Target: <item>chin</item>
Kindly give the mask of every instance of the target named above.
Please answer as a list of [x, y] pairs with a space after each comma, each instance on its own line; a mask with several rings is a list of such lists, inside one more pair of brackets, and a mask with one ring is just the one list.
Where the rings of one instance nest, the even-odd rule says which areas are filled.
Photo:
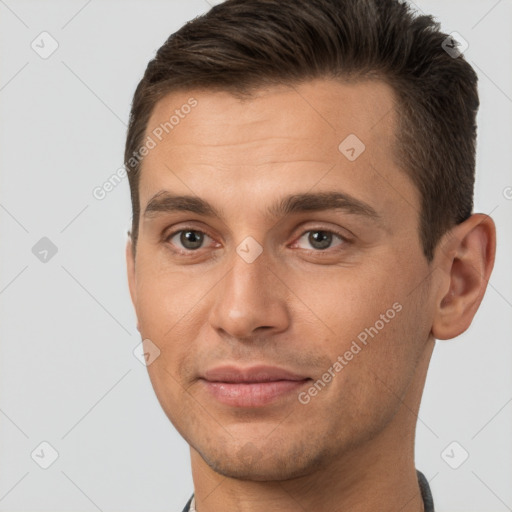
[[302, 450], [291, 446], [286, 449], [284, 445], [280, 445], [283, 449], [279, 451], [275, 447], [260, 447], [250, 441], [238, 448], [224, 449], [224, 451], [203, 449], [196, 449], [208, 466], [217, 473], [229, 478], [254, 481], [283, 481], [298, 478], [316, 471], [326, 463], [323, 454], [315, 454], [309, 458]]

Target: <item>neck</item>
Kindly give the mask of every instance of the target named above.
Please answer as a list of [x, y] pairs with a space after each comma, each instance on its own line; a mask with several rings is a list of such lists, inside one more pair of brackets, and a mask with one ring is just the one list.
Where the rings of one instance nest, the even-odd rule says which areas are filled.
[[319, 470], [307, 475], [285, 481], [252, 481], [229, 478], [215, 472], [208, 466], [197, 451], [191, 447], [191, 460], [197, 512], [217, 512], [227, 510], [242, 512], [294, 512], [298, 510], [366, 512], [376, 510], [383, 512], [424, 512], [423, 503], [417, 477], [414, 459], [415, 427], [429, 361], [435, 342], [432, 338], [428, 343], [416, 369], [416, 374], [397, 413], [385, 429], [377, 436], [335, 458]]

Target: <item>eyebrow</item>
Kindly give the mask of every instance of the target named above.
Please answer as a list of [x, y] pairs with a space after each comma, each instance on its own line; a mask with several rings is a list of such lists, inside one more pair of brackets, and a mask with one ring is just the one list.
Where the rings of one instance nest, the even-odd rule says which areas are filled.
[[[377, 221], [381, 220], [381, 216], [368, 204], [347, 194], [340, 192], [330, 191], [332, 192], [306, 193], [294, 194], [286, 196], [267, 208], [266, 215], [272, 218], [277, 218], [296, 213], [316, 211], [340, 210]], [[203, 199], [190, 195], [175, 195], [166, 190], [162, 190], [155, 194], [149, 201], [145, 208], [143, 216], [147, 218], [159, 213], [171, 213], [179, 211], [185, 211], [211, 217], [224, 218], [223, 210], [218, 209]]]

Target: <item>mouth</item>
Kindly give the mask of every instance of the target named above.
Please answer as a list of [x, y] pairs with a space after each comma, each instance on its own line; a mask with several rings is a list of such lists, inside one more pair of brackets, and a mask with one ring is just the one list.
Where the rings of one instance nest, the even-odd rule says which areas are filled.
[[262, 407], [296, 392], [312, 380], [311, 378], [301, 375], [279, 367], [259, 366], [244, 368], [229, 366], [224, 366], [207, 370], [200, 379], [210, 396], [219, 402], [234, 407]]

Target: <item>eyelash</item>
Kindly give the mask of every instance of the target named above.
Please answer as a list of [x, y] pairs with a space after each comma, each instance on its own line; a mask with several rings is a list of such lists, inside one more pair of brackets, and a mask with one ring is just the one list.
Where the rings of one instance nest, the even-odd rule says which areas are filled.
[[[342, 242], [340, 245], [344, 246], [352, 242], [347, 237], [338, 232], [331, 229], [315, 228], [311, 228], [301, 233], [294, 244], [302, 238], [305, 234], [313, 232], [319, 232], [331, 234], [337, 236]], [[190, 227], [184, 227], [169, 234], [164, 237], [164, 241], [168, 242], [176, 235], [183, 232], [190, 231], [203, 234], [213, 239], [211, 235], [204, 231]], [[194, 250], [190, 249], [171, 249], [174, 253], [187, 257], [193, 257], [203, 249], [202, 247]], [[324, 250], [318, 249], [302, 249], [310, 253], [322, 254], [331, 253], [330, 247]]]

